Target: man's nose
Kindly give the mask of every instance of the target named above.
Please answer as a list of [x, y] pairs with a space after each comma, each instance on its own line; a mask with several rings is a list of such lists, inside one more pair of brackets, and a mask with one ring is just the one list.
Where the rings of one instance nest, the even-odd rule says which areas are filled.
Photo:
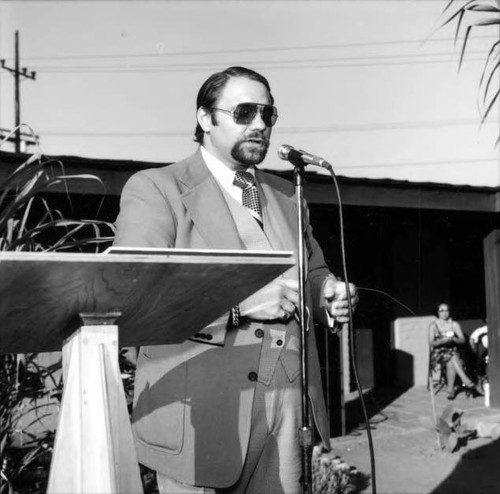
[[254, 129], [259, 130], [263, 130], [267, 128], [267, 126], [264, 122], [262, 118], [261, 110], [259, 108], [255, 116], [250, 125], [251, 128]]

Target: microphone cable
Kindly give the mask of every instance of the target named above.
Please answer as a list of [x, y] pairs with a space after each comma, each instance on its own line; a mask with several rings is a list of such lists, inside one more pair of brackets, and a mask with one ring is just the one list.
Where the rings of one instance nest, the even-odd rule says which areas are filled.
[[[359, 378], [357, 361], [354, 344], [353, 314], [352, 301], [350, 290], [350, 286], [347, 269], [342, 199], [336, 175], [331, 164], [324, 159], [288, 145], [282, 145], [278, 150], [278, 156], [282, 159], [290, 162], [295, 165], [301, 164], [302, 165], [310, 164], [324, 168], [328, 170], [332, 178], [335, 188], [338, 202], [339, 212], [339, 221], [341, 253], [343, 277], [347, 288], [346, 291], [348, 306], [349, 319], [348, 324], [349, 348], [349, 355], [351, 359], [354, 379], [359, 396], [366, 428], [369, 450], [371, 477], [372, 493], [377, 494], [376, 479], [375, 456], [371, 431], [371, 426]], [[364, 287], [357, 287], [359, 291], [363, 290], [382, 294], [398, 304], [414, 316], [416, 315], [410, 308], [389, 294], [379, 289]]]
[[281, 159], [289, 161], [295, 165], [302, 165], [310, 164], [324, 168], [328, 170], [332, 177], [338, 200], [339, 214], [340, 240], [343, 276], [346, 287], [349, 319], [348, 324], [349, 348], [349, 353], [351, 358], [354, 378], [359, 395], [361, 406], [366, 427], [369, 450], [372, 491], [373, 494], [377, 494], [376, 481], [375, 456], [369, 419], [359, 379], [354, 344], [353, 315], [352, 300], [350, 290], [350, 286], [347, 269], [345, 246], [344, 230], [343, 209], [341, 196], [336, 175], [331, 164], [319, 157], [288, 145], [281, 145], [278, 150], [278, 155]]
[[394, 302], [398, 304], [414, 317], [417, 317], [417, 315], [412, 309], [402, 302], [388, 293], [380, 289], [374, 288], [365, 287], [357, 286], [358, 291], [366, 291], [376, 293], [383, 295], [387, 297], [393, 302]]
[[371, 477], [372, 493], [377, 494], [376, 479], [375, 456], [371, 428], [364, 397], [359, 379], [357, 367], [357, 359], [355, 353], [354, 342], [353, 315], [352, 304], [346, 259], [344, 230], [343, 209], [342, 201], [337, 179], [333, 167], [329, 164], [323, 165], [330, 173], [335, 187], [338, 202], [339, 212], [339, 219], [340, 239], [343, 277], [347, 288], [347, 297], [349, 317], [348, 327], [349, 343], [349, 351], [352, 363], [353, 373], [356, 386], [359, 396], [367, 432], [367, 437], [369, 450]]

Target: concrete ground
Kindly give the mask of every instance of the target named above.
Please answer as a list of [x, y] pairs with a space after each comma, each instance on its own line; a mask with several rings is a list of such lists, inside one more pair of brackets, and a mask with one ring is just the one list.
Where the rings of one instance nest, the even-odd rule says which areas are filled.
[[[371, 391], [366, 395], [365, 400], [370, 420], [375, 462], [376, 493], [381, 494], [500, 494], [500, 440], [481, 437], [470, 437], [459, 443], [454, 453], [438, 447], [438, 436], [434, 423], [430, 392], [423, 386], [399, 392], [393, 390]], [[331, 456], [337, 456], [362, 472], [371, 476], [371, 465], [367, 432], [362, 420], [359, 403], [355, 400], [347, 403], [346, 408], [347, 431], [344, 436], [333, 438]], [[462, 424], [466, 430], [476, 430], [479, 423], [500, 423], [500, 409], [485, 407], [484, 397], [471, 398], [460, 393], [453, 402], [446, 399], [446, 394], [443, 389], [435, 397], [435, 407], [438, 418], [450, 404], [456, 410], [463, 411]], [[369, 485], [362, 493], [374, 492], [373, 485]]]

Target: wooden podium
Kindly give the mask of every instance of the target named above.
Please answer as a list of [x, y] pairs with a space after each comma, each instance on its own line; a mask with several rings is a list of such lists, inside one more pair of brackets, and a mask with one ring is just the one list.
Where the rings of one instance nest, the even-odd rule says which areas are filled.
[[295, 263], [291, 252], [253, 251], [202, 251], [167, 249], [115, 249], [105, 254], [18, 253], [10, 252], [0, 253], [0, 353], [25, 353], [63, 350], [64, 389], [50, 472], [48, 493], [87, 493], [142, 492], [142, 486], [118, 363], [118, 347], [176, 343], [186, 339], [219, 317], [231, 307], [271, 281]]

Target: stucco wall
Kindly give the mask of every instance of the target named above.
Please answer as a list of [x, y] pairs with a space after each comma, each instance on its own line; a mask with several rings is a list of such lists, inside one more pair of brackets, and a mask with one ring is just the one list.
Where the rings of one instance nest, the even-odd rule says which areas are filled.
[[428, 316], [407, 318], [399, 318], [394, 321], [392, 332], [392, 346], [395, 356], [395, 383], [401, 386], [426, 385], [427, 381], [429, 352], [428, 339], [428, 328], [430, 324], [434, 319], [434, 316]]

